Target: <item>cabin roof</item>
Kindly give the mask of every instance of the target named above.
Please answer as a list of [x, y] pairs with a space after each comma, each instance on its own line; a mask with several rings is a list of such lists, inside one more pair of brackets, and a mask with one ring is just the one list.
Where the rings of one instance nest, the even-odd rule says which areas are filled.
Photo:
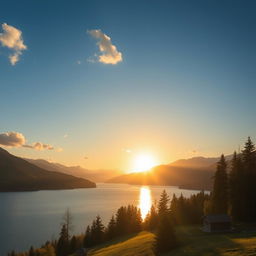
[[224, 214], [221, 214], [217, 215], [210, 215], [204, 216], [204, 220], [210, 223], [218, 223], [231, 222], [231, 217], [228, 215]]

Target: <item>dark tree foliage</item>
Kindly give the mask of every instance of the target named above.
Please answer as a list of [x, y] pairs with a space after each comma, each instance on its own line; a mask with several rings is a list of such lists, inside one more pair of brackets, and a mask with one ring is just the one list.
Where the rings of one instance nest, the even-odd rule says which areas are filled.
[[243, 220], [246, 221], [255, 221], [256, 219], [256, 155], [255, 146], [250, 137], [248, 137], [248, 139], [246, 143], [245, 144], [244, 149], [242, 152], [243, 172], [244, 172], [243, 176], [244, 180], [244, 191], [242, 191], [242, 192], [244, 196], [243, 201], [244, 199], [244, 213]]
[[72, 217], [69, 207], [65, 212], [63, 216], [63, 220], [62, 225], [65, 225], [66, 227], [66, 231], [68, 239], [69, 241], [70, 237], [70, 233], [72, 229]]
[[159, 224], [156, 235], [156, 251], [159, 253], [166, 252], [176, 247], [177, 245], [177, 241], [174, 229], [172, 224], [168, 215], [161, 215], [159, 222]]
[[85, 248], [89, 248], [91, 245], [91, 229], [89, 225], [88, 225], [86, 229], [85, 236], [84, 235], [83, 245]]
[[117, 234], [116, 227], [116, 221], [114, 216], [112, 216], [110, 220], [106, 229], [106, 233], [105, 236], [106, 240], [111, 240], [116, 237], [116, 232]]
[[116, 216], [116, 229], [117, 235], [121, 235], [123, 233], [127, 233], [127, 229], [128, 229], [126, 220], [127, 214], [126, 207], [122, 207], [124, 206], [120, 207], [117, 211]]
[[97, 216], [95, 220], [94, 219], [91, 226], [87, 226], [86, 232], [84, 238], [83, 244], [85, 248], [87, 248], [95, 246], [103, 242], [105, 237], [105, 228], [100, 217], [101, 216]]
[[93, 222], [91, 228], [91, 245], [93, 246], [102, 243], [104, 238], [104, 232], [105, 228], [103, 224], [102, 223], [101, 216], [100, 218], [99, 214]]
[[34, 249], [32, 245], [29, 250], [28, 256], [36, 256], [35, 250]]
[[69, 248], [69, 252], [72, 253], [78, 249], [79, 247], [79, 243], [76, 237], [77, 236], [72, 236], [71, 240], [70, 241]]
[[68, 232], [67, 228], [65, 224], [63, 224], [61, 230], [59, 240], [58, 239], [56, 251], [57, 256], [67, 256], [69, 252], [69, 241]]
[[158, 224], [158, 213], [154, 205], [152, 205], [150, 211], [147, 215], [144, 221], [144, 229], [147, 230], [152, 231], [156, 229]]
[[128, 205], [127, 207], [121, 207], [117, 210], [116, 217], [112, 216], [106, 229], [103, 224], [100, 217], [98, 215], [92, 223], [92, 225], [87, 227], [83, 242], [84, 247], [89, 248], [97, 245], [105, 241], [124, 235], [138, 232], [142, 230], [142, 220], [140, 210], [136, 207], [132, 205]]
[[138, 232], [142, 230], [142, 220], [140, 210], [136, 207], [132, 205], [128, 205], [127, 207], [120, 207], [117, 212], [116, 215], [116, 229], [117, 235], [121, 235], [134, 233]]
[[230, 200], [231, 212], [232, 217], [236, 220], [244, 220], [245, 204], [246, 199], [244, 194], [243, 191], [245, 191], [246, 183], [241, 156], [234, 152], [233, 157], [231, 163], [231, 168], [229, 176], [229, 196]]
[[219, 214], [226, 214], [228, 210], [228, 181], [227, 168], [227, 164], [224, 155], [222, 154], [220, 159], [218, 163], [217, 164], [217, 169], [214, 178], [214, 182], [212, 198], [212, 213]]
[[169, 201], [170, 201], [169, 197], [164, 189], [160, 197], [160, 199], [158, 203], [158, 212], [159, 216], [160, 216], [168, 214], [169, 210]]
[[202, 217], [204, 214], [204, 203], [210, 199], [210, 196], [202, 191], [202, 192], [199, 193], [194, 195], [191, 195], [190, 198], [184, 198], [182, 193], [178, 199], [174, 193], [172, 200], [171, 201], [170, 209], [171, 221], [175, 224], [200, 224], [202, 221]]

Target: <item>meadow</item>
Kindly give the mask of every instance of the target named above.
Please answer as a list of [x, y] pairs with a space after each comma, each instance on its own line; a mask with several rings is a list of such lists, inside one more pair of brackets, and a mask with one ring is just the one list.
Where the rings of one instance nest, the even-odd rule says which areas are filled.
[[[244, 256], [242, 255], [251, 256], [256, 256], [256, 231], [242, 231], [231, 233], [217, 233], [213, 234], [209, 233], [205, 233], [200, 230], [200, 226], [179, 226], [176, 231], [179, 242], [179, 247], [167, 253], [160, 255], [163, 256]], [[135, 256], [154, 256], [153, 246], [155, 239], [155, 234], [148, 232], [139, 232], [141, 233], [121, 239], [112, 241], [94, 249], [89, 254], [89, 256]]]
[[91, 253], [90, 251], [89, 256], [121, 256], [119, 255], [126, 256], [135, 256], [133, 255], [140, 256], [153, 256], [155, 255], [153, 249], [153, 248], [155, 237], [153, 233], [147, 232], [143, 231], [145, 232], [141, 232], [134, 236], [127, 239], [120, 240], [116, 240], [106, 244], [101, 247], [94, 249]]

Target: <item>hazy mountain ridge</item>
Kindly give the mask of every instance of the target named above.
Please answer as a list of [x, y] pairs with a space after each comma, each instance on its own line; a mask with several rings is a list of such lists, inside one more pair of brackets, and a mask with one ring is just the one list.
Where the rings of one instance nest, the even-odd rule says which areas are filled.
[[82, 178], [85, 178], [91, 180], [95, 182], [105, 182], [105, 181], [114, 177], [121, 174], [123, 172], [116, 170], [92, 170], [86, 169], [80, 166], [67, 166], [57, 163], [50, 162], [46, 160], [42, 159], [24, 159], [27, 161], [39, 167], [49, 171], [54, 171], [71, 175]]
[[[152, 168], [150, 172], [140, 173], [133, 173], [119, 176], [109, 180], [106, 182], [113, 183], [143, 184], [146, 185], [169, 185], [178, 186], [181, 188], [190, 189], [207, 190], [211, 190], [213, 185], [213, 178], [216, 168], [216, 164], [219, 159], [218, 157], [207, 158], [203, 157], [195, 157], [188, 159], [181, 159], [167, 165], [160, 165]], [[231, 159], [232, 155], [228, 155], [227, 160]]]
[[0, 192], [9, 191], [23, 191], [46, 190], [68, 189], [81, 188], [91, 188], [96, 187], [95, 183], [85, 179], [76, 177], [62, 173], [54, 171], [49, 171], [32, 164], [25, 160], [19, 157], [14, 156], [4, 149], [0, 148]]

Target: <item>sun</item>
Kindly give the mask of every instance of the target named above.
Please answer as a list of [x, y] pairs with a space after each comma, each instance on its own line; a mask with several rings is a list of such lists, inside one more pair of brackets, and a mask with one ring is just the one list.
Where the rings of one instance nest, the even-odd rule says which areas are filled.
[[152, 155], [146, 154], [140, 154], [142, 155], [137, 155], [134, 159], [134, 163], [133, 165], [134, 167], [132, 172], [144, 172], [149, 170], [153, 167], [157, 165], [157, 163], [155, 159]]

